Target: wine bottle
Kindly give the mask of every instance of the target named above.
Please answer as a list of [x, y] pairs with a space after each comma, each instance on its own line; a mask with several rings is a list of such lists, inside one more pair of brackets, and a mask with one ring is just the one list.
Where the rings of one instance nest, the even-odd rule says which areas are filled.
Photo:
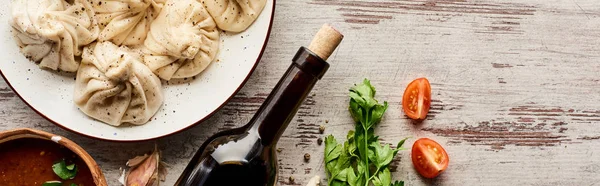
[[325, 73], [330, 66], [326, 61], [344, 37], [338, 31], [326, 24], [321, 29], [310, 44], [309, 48], [301, 47], [293, 59], [293, 63], [289, 67], [283, 76], [249, 123], [240, 128], [220, 132], [209, 138], [199, 149], [181, 175], [175, 185], [182, 186], [267, 186], [275, 185], [278, 169], [275, 149], [278, 140], [315, 84]]

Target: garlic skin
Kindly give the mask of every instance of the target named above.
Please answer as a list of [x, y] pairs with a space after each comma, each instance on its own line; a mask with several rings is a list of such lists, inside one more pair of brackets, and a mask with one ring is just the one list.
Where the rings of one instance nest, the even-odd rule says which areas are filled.
[[118, 182], [122, 184], [120, 185], [125, 185], [125, 180], [126, 170], [121, 167], [119, 169], [120, 175], [118, 179]]
[[320, 176], [316, 175], [318, 176], [315, 176], [309, 180], [308, 184], [305, 186], [320, 186], [321, 179]]
[[160, 161], [160, 152], [156, 147], [154, 151], [151, 155], [146, 154], [142, 156], [138, 156], [129, 160], [126, 164], [129, 169], [124, 172], [124, 176], [118, 180], [126, 186], [158, 186], [160, 181], [164, 181], [167, 173], [166, 164]]

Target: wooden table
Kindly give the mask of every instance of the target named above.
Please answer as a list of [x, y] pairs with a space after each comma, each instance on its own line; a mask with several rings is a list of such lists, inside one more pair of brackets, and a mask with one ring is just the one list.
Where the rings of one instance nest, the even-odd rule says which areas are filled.
[[[248, 121], [284, 72], [299, 46], [307, 45], [315, 31], [324, 23], [332, 23], [347, 36], [331, 60], [332, 68], [318, 84], [280, 141], [279, 185], [303, 185], [314, 175], [324, 175], [322, 156], [324, 146], [317, 145], [319, 125], [326, 125], [326, 133], [342, 138], [354, 125], [347, 111], [349, 87], [368, 77], [378, 89], [378, 99], [390, 101], [390, 108], [376, 132], [385, 142], [394, 143], [405, 137], [411, 136], [407, 143], [408, 148], [417, 138], [428, 137], [441, 143], [450, 155], [450, 167], [436, 180], [423, 179], [414, 171], [410, 158], [410, 151], [401, 151], [393, 163], [393, 177], [414, 185], [592, 185], [600, 183], [600, 46], [600, 3], [596, 0], [383, 0], [278, 0], [271, 39], [262, 61], [247, 84], [231, 102], [208, 121], [190, 130], [155, 141], [120, 144], [89, 139], [63, 130], [40, 117], [24, 104], [2, 80], [0, 84], [0, 130], [21, 127], [30, 127], [63, 135], [77, 142], [91, 153], [101, 166], [111, 186], [118, 184], [119, 167], [123, 167], [128, 158], [151, 151], [156, 142], [163, 151], [164, 159], [171, 166], [166, 185], [172, 185], [199, 145], [209, 136], [218, 131], [240, 126]], [[401, 112], [400, 100], [405, 87], [412, 79], [425, 76], [432, 82], [432, 109], [427, 120], [419, 124], [412, 123]], [[303, 153], [310, 153], [313, 157], [309, 163], [303, 162]], [[291, 175], [295, 178], [295, 183], [288, 182]]]

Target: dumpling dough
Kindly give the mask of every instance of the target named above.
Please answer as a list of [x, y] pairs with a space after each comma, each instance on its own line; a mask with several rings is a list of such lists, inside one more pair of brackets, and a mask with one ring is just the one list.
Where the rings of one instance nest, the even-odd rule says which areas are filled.
[[212, 16], [220, 29], [227, 31], [236, 32], [240, 32], [246, 30], [256, 19], [260, 14], [264, 8], [266, 4], [266, 0], [201, 0], [206, 6], [208, 11]]
[[92, 0], [92, 5], [96, 13], [96, 17], [100, 26], [101, 31], [98, 39], [100, 42], [105, 41], [111, 41], [118, 45], [127, 45], [129, 46], [143, 44], [144, 41], [150, 28], [151, 23], [158, 15], [164, 4], [164, 0]]
[[74, 97], [74, 102], [84, 113], [93, 118], [114, 126], [118, 126], [124, 123], [130, 123], [136, 125], [141, 125], [147, 123], [150, 119], [158, 110], [162, 104], [164, 99], [161, 87], [161, 81], [150, 69], [141, 62], [141, 55], [134, 53], [125, 46], [119, 47], [110, 42], [101, 42], [85, 48], [81, 65], [77, 74]]
[[188, 78], [199, 74], [214, 60], [219, 48], [219, 41], [220, 35], [215, 23], [202, 4], [195, 0], [168, 0], [156, 20], [152, 23], [150, 31], [144, 44], [146, 49], [144, 59], [146, 65], [161, 78], [167, 80], [174, 78]]
[[93, 18], [95, 14], [90, 3], [86, 0], [73, 0], [71, 5], [64, 0], [13, 0], [12, 5], [10, 25], [13, 27], [13, 32], [16, 41], [24, 55], [34, 61], [40, 62], [39, 66], [50, 69], [71, 72], [77, 71], [79, 64], [75, 57], [81, 55], [82, 47], [91, 43], [97, 39], [99, 33], [99, 29], [96, 20]]

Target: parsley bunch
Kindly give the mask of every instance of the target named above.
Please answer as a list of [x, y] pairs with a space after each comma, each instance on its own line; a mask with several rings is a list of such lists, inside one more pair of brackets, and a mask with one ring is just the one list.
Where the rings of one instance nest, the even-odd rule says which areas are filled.
[[387, 101], [381, 104], [374, 98], [376, 92], [369, 80], [365, 79], [362, 84], [357, 85], [350, 89], [350, 103], [349, 110], [356, 124], [355, 131], [349, 131], [347, 137], [347, 141], [341, 144], [331, 135], [325, 137], [325, 160], [327, 172], [329, 179], [328, 186], [369, 186], [371, 182], [375, 186], [403, 186], [405, 182], [401, 181], [392, 182], [389, 166], [392, 160], [399, 150], [404, 150], [402, 146], [406, 139], [399, 142], [396, 149], [392, 149], [389, 144], [382, 146], [374, 132], [374, 128], [381, 120], [388, 107]]

